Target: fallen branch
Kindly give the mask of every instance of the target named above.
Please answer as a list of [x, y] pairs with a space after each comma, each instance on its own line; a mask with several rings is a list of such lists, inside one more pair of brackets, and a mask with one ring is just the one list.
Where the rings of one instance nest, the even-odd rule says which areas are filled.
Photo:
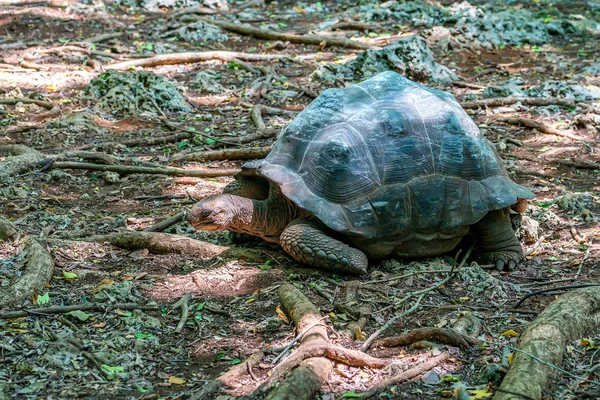
[[170, 227], [182, 221], [186, 214], [184, 211], [179, 213], [145, 229], [144, 232], [161, 232]]
[[198, 161], [221, 160], [261, 159], [259, 158], [264, 158], [269, 154], [272, 149], [272, 146], [268, 146], [264, 147], [238, 148], [217, 150], [178, 154], [173, 157], [173, 160], [182, 161]]
[[596, 288], [584, 288], [563, 295], [547, 307], [529, 326], [522, 335], [518, 343], [518, 351], [514, 356], [511, 366], [493, 400], [521, 400], [525, 398], [540, 399], [550, 379], [550, 374], [554, 372], [555, 366], [561, 364], [564, 352], [569, 341], [592, 335], [600, 326], [600, 291]]
[[136, 146], [138, 145], [149, 146], [160, 144], [170, 143], [192, 138], [194, 135], [189, 132], [184, 132], [165, 136], [160, 136], [149, 138], [142, 138], [130, 139], [119, 142], [104, 142], [87, 144], [76, 148], [76, 150], [84, 150], [92, 148], [101, 146], [105, 147], [111, 145]]
[[127, 69], [131, 67], [153, 67], [163, 65], [170, 65], [190, 63], [213, 60], [219, 60], [227, 62], [235, 61], [237, 59], [248, 61], [264, 61], [284, 58], [289, 56], [274, 54], [259, 54], [225, 51], [208, 51], [204, 52], [192, 52], [178, 53], [162, 54], [147, 58], [131, 60], [118, 63], [109, 64], [104, 68], [119, 70]]
[[483, 107], [495, 107], [512, 105], [518, 103], [529, 106], [540, 106], [557, 105], [570, 108], [574, 108], [579, 105], [583, 108], [587, 108], [587, 105], [574, 101], [576, 100], [551, 97], [544, 98], [534, 97], [514, 97], [491, 98], [464, 102], [459, 104], [465, 109], [475, 109]]
[[[31, 298], [37, 291], [42, 289], [51, 278], [54, 270], [54, 262], [47, 250], [34, 239], [30, 237], [25, 237], [26, 244], [22, 252], [27, 255], [27, 259], [25, 268], [21, 275], [9, 286], [4, 286], [0, 287], [0, 308], [7, 307], [19, 304], [25, 300]], [[18, 237], [18, 231], [10, 221], [0, 216], [0, 240], [3, 241]]]
[[563, 286], [558, 286], [550, 288], [544, 289], [530, 293], [524, 296], [515, 304], [514, 308], [517, 309], [528, 299], [532, 297], [537, 295], [542, 294], [549, 292], [561, 291], [574, 289], [578, 289], [588, 287], [595, 287], [600, 286], [600, 283], [596, 284], [583, 284]]
[[99, 43], [108, 40], [119, 38], [123, 36], [125, 32], [112, 32], [108, 33], [100, 34], [84, 40], [84, 42], [89, 43]]
[[156, 167], [129, 166], [119, 165], [110, 165], [74, 162], [53, 162], [49, 168], [62, 169], [78, 169], [98, 171], [110, 171], [122, 174], [130, 174], [134, 173], [145, 174], [153, 174], [173, 176], [200, 177], [232, 176], [238, 173], [240, 169], [215, 169], [193, 170], [188, 170], [179, 168], [167, 167], [160, 168]]
[[392, 347], [409, 345], [419, 341], [426, 340], [459, 347], [465, 349], [478, 344], [482, 342], [473, 338], [459, 333], [451, 329], [445, 328], [425, 327], [423, 328], [419, 328], [400, 336], [390, 337], [376, 341], [373, 345], [373, 347]]
[[12, 319], [30, 316], [42, 316], [68, 313], [72, 311], [101, 311], [105, 312], [109, 310], [133, 310], [137, 309], [150, 311], [154, 310], [158, 311], [160, 307], [156, 305], [146, 305], [135, 303], [116, 303], [112, 304], [104, 303], [85, 303], [66, 306], [62, 306], [40, 307], [15, 311], [9, 311], [0, 313], [0, 319]]
[[51, 110], [54, 106], [54, 104], [50, 102], [42, 100], [25, 98], [14, 98], [12, 99], [0, 99], [0, 104], [11, 105], [15, 105], [19, 103], [26, 104], [34, 104], [39, 106]]
[[276, 108], [263, 105], [257, 104], [252, 107], [251, 114], [251, 118], [256, 127], [260, 130], [266, 129], [266, 126], [262, 117], [264, 115], [281, 115], [296, 116], [298, 112]]
[[183, 15], [190, 14], [211, 15], [218, 14], [218, 11], [206, 7], [198, 6], [192, 7], [186, 7], [172, 12], [168, 17], [169, 19], [173, 19]]
[[192, 297], [192, 293], [188, 293], [182, 297], [171, 307], [174, 309], [181, 308], [181, 315], [180, 320], [175, 329], [175, 333], [181, 333], [186, 323], [189, 316], [189, 302]]
[[199, 20], [209, 24], [216, 25], [228, 31], [243, 35], [250, 36], [260, 39], [269, 40], [279, 40], [297, 44], [308, 44], [320, 46], [333, 46], [356, 49], [369, 49], [369, 45], [348, 39], [317, 35], [299, 35], [276, 32], [266, 29], [257, 28], [247, 24], [238, 24], [222, 21], [200, 18]]
[[450, 358], [450, 354], [448, 352], [444, 352], [422, 363], [391, 378], [384, 381], [365, 392], [357, 394], [357, 398], [368, 398], [373, 397], [389, 388], [390, 386], [404, 382], [423, 374], [424, 371], [429, 371]]
[[18, 175], [31, 169], [38, 163], [44, 159], [43, 154], [27, 146], [12, 144], [0, 145], [0, 154], [4, 153], [9, 155], [4, 160], [0, 161], [0, 183], [5, 183], [10, 182]]
[[522, 125], [528, 127], [533, 128], [543, 133], [564, 137], [581, 142], [585, 142], [584, 139], [576, 135], [553, 128], [534, 120], [529, 118], [519, 117], [502, 117], [497, 119], [497, 121], [504, 122], [513, 125]]

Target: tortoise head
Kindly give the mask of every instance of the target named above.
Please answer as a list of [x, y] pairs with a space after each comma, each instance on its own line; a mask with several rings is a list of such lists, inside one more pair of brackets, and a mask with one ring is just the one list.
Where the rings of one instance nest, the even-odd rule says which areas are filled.
[[226, 195], [208, 196], [196, 203], [188, 213], [187, 218], [188, 222], [196, 229], [200, 230], [213, 231], [229, 229], [233, 229], [232, 225], [236, 219], [241, 210], [238, 210], [239, 206], [235, 200], [236, 196]]

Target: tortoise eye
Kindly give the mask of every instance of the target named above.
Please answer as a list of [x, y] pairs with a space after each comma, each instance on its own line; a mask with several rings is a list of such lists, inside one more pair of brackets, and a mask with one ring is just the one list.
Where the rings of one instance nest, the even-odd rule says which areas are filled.
[[201, 212], [201, 216], [204, 218], [206, 218], [210, 216], [211, 215], [211, 211], [209, 210], [204, 210]]

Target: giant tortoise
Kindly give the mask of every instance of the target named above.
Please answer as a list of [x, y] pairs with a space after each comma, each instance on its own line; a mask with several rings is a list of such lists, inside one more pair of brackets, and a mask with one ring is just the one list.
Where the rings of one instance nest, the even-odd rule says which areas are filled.
[[534, 196], [530, 191], [511, 180], [492, 144], [483, 137], [476, 125], [450, 94], [420, 85], [394, 72], [383, 72], [363, 82], [340, 89], [327, 89], [283, 130], [266, 159], [245, 163], [242, 171], [221, 195], [207, 197], [194, 205], [187, 218], [191, 225], [200, 230], [228, 230], [255, 235], [276, 243], [299, 262], [332, 271], [359, 274], [367, 273], [368, 259], [433, 256], [450, 252], [469, 231], [474, 235], [479, 256], [499, 269], [512, 269], [523, 257], [522, 248], [511, 227], [508, 209]]

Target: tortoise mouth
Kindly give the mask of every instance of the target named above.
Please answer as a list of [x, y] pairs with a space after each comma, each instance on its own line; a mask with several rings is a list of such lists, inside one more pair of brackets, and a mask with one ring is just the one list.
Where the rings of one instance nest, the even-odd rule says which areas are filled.
[[215, 223], [211, 221], [205, 221], [201, 222], [197, 221], [190, 221], [190, 225], [196, 229], [198, 230], [211, 231], [215, 231], [221, 229], [218, 224]]

